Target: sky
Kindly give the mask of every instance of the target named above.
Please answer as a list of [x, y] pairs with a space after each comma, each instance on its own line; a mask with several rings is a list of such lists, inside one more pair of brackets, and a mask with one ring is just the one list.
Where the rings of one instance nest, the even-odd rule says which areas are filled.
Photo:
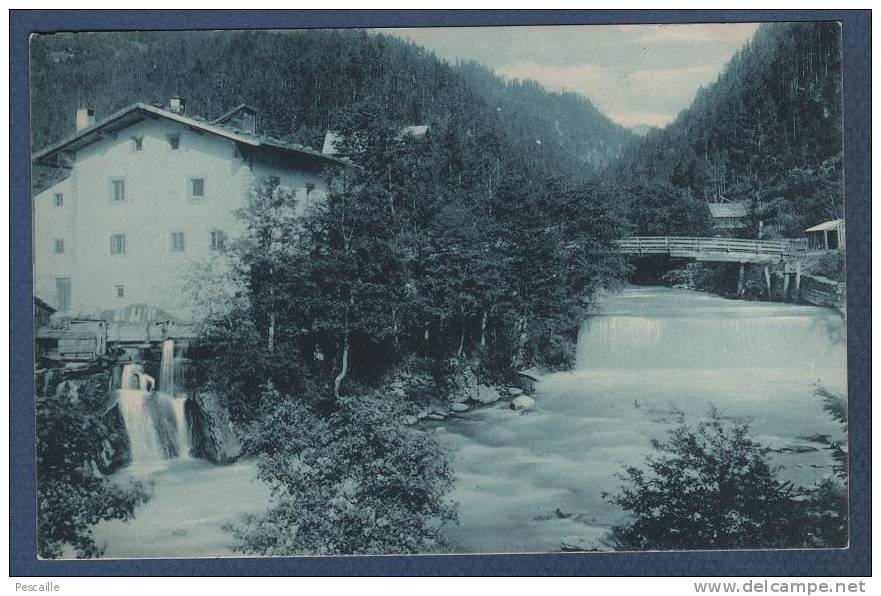
[[550, 90], [576, 92], [589, 98], [597, 108], [614, 121], [629, 128], [643, 125], [664, 126], [691, 103], [699, 87], [715, 81], [723, 66], [751, 36], [759, 25], [749, 23], [724, 24], [654, 25], [614, 25], [388, 29], [381, 32], [402, 37], [435, 52], [441, 58], [449, 60], [468, 59], [483, 63], [504, 77], [536, 80]]

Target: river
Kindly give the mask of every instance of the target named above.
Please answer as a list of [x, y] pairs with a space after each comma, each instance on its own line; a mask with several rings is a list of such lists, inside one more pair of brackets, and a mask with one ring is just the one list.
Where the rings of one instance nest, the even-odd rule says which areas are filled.
[[[842, 392], [846, 389], [846, 356], [843, 319], [833, 311], [809, 306], [736, 301], [697, 292], [664, 288], [629, 287], [605, 300], [600, 315], [591, 318], [581, 329], [575, 370], [545, 376], [537, 383], [534, 410], [518, 414], [502, 402], [424, 427], [454, 452], [457, 481], [451, 497], [459, 503], [459, 524], [448, 529], [449, 539], [454, 552], [543, 552], [560, 550], [562, 540], [600, 541], [611, 525], [624, 519], [621, 510], [605, 501], [602, 492], [615, 490], [623, 466], [643, 462], [653, 439], [663, 439], [680, 410], [692, 421], [705, 417], [714, 405], [724, 416], [749, 418], [754, 438], [774, 448], [773, 458], [784, 476], [806, 486], [831, 471], [830, 455], [813, 437], [823, 434], [840, 439], [842, 430], [823, 412], [820, 400], [812, 395], [815, 381]], [[106, 557], [169, 557], [229, 555], [232, 538], [222, 527], [245, 514], [265, 510], [270, 497], [265, 486], [253, 479], [255, 467], [248, 461], [220, 468], [199, 460], [176, 461], [148, 475], [155, 483], [154, 499], [138, 510], [132, 523], [106, 522], [96, 527], [96, 538], [107, 546]]]
[[811, 394], [816, 381], [842, 392], [846, 389], [846, 355], [843, 319], [836, 312], [809, 306], [736, 301], [698, 292], [665, 288], [630, 287], [605, 301], [600, 314], [583, 324], [574, 371], [548, 375], [537, 384], [535, 410], [521, 415], [501, 403], [437, 425], [436, 433], [456, 454], [457, 486], [452, 496], [459, 504], [460, 524], [449, 531], [451, 546], [456, 552], [542, 552], [559, 550], [562, 542], [597, 541], [624, 516], [619, 508], [603, 500], [603, 491], [615, 491], [623, 465], [640, 464], [651, 451], [651, 440], [664, 438], [679, 409], [691, 422], [706, 416], [714, 405], [725, 416], [749, 418], [754, 438], [784, 453], [772, 454], [783, 475], [806, 486], [831, 471], [829, 452], [809, 437], [819, 434], [841, 437], [841, 429], [823, 412], [820, 400]]

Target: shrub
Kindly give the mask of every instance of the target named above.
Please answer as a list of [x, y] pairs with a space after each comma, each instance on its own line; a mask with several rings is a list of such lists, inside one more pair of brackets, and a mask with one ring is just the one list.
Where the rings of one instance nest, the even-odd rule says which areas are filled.
[[[92, 526], [102, 520], [118, 519], [127, 520], [133, 517], [135, 507], [148, 499], [149, 494], [145, 485], [137, 482], [122, 484], [108, 480], [97, 468], [106, 442], [112, 433], [102, 418], [70, 400], [65, 394], [37, 397], [36, 412], [38, 491], [38, 554], [44, 558], [56, 558], [62, 555], [64, 544], [71, 545], [80, 559], [100, 556], [104, 551], [93, 539]], [[83, 386], [86, 393], [82, 403], [97, 403], [94, 383]]]
[[[823, 479], [810, 493], [808, 504], [808, 513], [811, 525], [811, 546], [842, 548], [847, 546], [849, 537], [848, 466], [848, 457], [847, 440], [843, 441], [830, 441], [828, 446], [834, 462], [833, 477]], [[841, 425], [843, 432], [848, 433], [848, 417], [847, 398], [825, 387], [817, 386], [814, 395], [822, 400], [824, 409], [833, 420]]]
[[278, 394], [270, 387], [262, 402], [269, 407], [259, 422], [250, 428], [250, 443], [258, 453], [258, 476], [271, 486], [275, 503], [265, 514], [246, 517], [242, 525], [232, 528], [239, 542], [237, 551], [265, 555], [291, 555], [374, 554], [438, 552], [444, 549], [442, 526], [455, 519], [455, 508], [443, 498], [452, 486], [453, 478], [449, 457], [430, 435], [402, 424], [402, 415], [394, 403], [377, 395], [340, 398], [337, 409], [327, 417], [319, 416], [300, 400]]
[[748, 438], [748, 424], [725, 422], [714, 409], [709, 421], [700, 423], [696, 428], [689, 427], [682, 418], [672, 432], [668, 442], [654, 444], [659, 454], [647, 457], [648, 471], [630, 466], [622, 477], [625, 482], [619, 493], [605, 497], [633, 514], [633, 521], [613, 528], [610, 539], [616, 548], [634, 550], [777, 548], [793, 547], [803, 545], [808, 534], [804, 497], [789, 484], [778, 480], [767, 459], [767, 449]]

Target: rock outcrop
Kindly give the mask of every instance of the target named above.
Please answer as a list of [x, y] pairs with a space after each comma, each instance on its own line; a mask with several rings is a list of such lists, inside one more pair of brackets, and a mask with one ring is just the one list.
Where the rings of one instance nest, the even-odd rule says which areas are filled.
[[242, 445], [234, 430], [227, 411], [219, 395], [212, 391], [203, 391], [188, 399], [186, 409], [187, 417], [192, 433], [192, 454], [197, 457], [201, 457], [218, 464], [228, 464], [233, 462], [241, 455]]

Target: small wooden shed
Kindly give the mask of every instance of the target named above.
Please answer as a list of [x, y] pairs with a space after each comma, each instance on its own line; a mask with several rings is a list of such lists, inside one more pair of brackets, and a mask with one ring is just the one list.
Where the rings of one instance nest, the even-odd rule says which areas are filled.
[[844, 250], [845, 246], [845, 221], [842, 219], [835, 219], [814, 226], [805, 230], [808, 242], [809, 249], [822, 250]]
[[729, 200], [723, 197], [719, 197], [716, 202], [708, 202], [707, 206], [713, 219], [713, 225], [715, 230], [736, 230], [746, 227], [747, 223], [747, 212], [745, 206], [741, 203]]

